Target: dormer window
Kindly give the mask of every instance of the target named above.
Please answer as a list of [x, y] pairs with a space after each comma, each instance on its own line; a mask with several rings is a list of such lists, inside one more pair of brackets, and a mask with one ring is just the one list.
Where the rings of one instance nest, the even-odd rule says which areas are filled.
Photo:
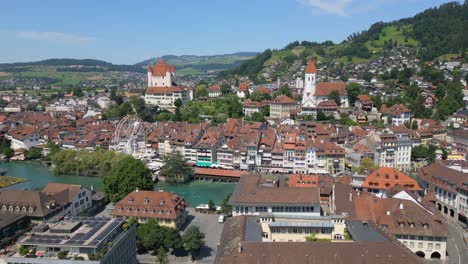
[[147, 211], [146, 208], [143, 208], [141, 211], [144, 213]]
[[2, 206], [2, 211], [6, 211], [7, 210], [7, 206], [5, 205]]
[[118, 208], [118, 211], [121, 212], [122, 211], [122, 207]]
[[19, 212], [20, 211], [20, 207], [18, 206], [16, 206], [15, 209], [16, 212]]
[[34, 209], [32, 208], [34, 207], [29, 207], [29, 209], [28, 209], [30, 213], [32, 213]]
[[152, 214], [156, 211], [153, 209], [151, 209], [150, 212]]
[[170, 214], [171, 213], [170, 209], [167, 209], [166, 212], [166, 214]]
[[129, 212], [130, 210], [129, 206], [128, 208], [127, 206], [126, 211]]
[[395, 179], [398, 180], [399, 179], [399, 175], [397, 174], [395, 174]]
[[376, 173], [376, 178], [379, 179], [380, 179], [380, 173]]
[[400, 227], [404, 227], [406, 225], [402, 222], [400, 222], [399, 225]]
[[161, 208], [160, 210], [159, 208], [158, 213], [161, 214], [162, 212]]
[[24, 205], [22, 208], [22, 212], [26, 212], [27, 210], [27, 209]]
[[415, 226], [415, 224], [413, 223], [411, 223], [409, 224], [410, 228], [414, 228]]
[[428, 228], [428, 224], [426, 223], [424, 223], [423, 226], [423, 228], [426, 228], [424, 229]]
[[163, 205], [165, 202], [162, 198], [160, 201], [160, 205]]
[[131, 196], [131, 198], [129, 198], [129, 202], [134, 202], [134, 200]]
[[148, 204], [149, 203], [149, 199], [145, 198], [144, 201], [145, 204]]
[[387, 173], [385, 173], [385, 179], [389, 179], [389, 174]]
[[133, 210], [134, 212], [138, 212], [138, 208], [134, 208]]

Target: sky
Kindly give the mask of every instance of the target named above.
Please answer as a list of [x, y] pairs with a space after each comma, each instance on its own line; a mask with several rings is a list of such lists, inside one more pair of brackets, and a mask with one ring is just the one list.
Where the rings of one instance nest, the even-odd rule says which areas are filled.
[[428, 8], [435, 7], [447, 1], [427, 0], [130, 0], [126, 1], [112, 0], [0, 0], [0, 63], [34, 61], [51, 58], [86, 58], [99, 59], [118, 64], [133, 64], [154, 57], [165, 55], [212, 55], [248, 51], [262, 51], [268, 48], [275, 49], [281, 48], [295, 40], [321, 41], [330, 40], [339, 43], [352, 33], [367, 29], [374, 23], [380, 21], [389, 21], [412, 16]]

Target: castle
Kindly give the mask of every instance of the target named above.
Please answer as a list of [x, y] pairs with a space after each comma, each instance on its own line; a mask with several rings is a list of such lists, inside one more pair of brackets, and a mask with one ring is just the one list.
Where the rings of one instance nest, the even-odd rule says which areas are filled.
[[322, 102], [329, 100], [329, 96], [333, 91], [337, 91], [340, 97], [340, 105], [343, 107], [349, 107], [349, 103], [346, 90], [346, 86], [344, 82], [317, 82], [317, 70], [315, 64], [313, 60], [309, 60], [309, 61], [305, 70], [305, 74], [303, 94], [302, 101], [302, 114], [311, 114], [315, 115], [317, 111], [317, 106]]
[[183, 104], [192, 99], [192, 92], [189, 90], [177, 85], [176, 80], [175, 68], [174, 65], [168, 65], [164, 60], [160, 60], [152, 66], [149, 64], [147, 73], [148, 79], [148, 87], [145, 92], [145, 103], [151, 105], [156, 106], [160, 108], [172, 110], [175, 109], [174, 102], [180, 98]]

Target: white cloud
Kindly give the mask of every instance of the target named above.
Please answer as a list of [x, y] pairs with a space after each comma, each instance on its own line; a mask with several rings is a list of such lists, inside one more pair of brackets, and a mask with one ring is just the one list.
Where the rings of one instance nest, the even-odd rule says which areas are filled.
[[16, 32], [15, 34], [17, 38], [20, 38], [46, 42], [64, 44], [85, 44], [91, 42], [95, 40], [95, 38], [91, 37], [77, 35], [64, 33], [60, 32], [50, 32], [28, 31], [23, 31], [21, 32]]
[[344, 16], [348, 15], [348, 9], [352, 1], [353, 0], [297, 0], [301, 3], [305, 5], [313, 7], [316, 11], [339, 15], [340, 16]]

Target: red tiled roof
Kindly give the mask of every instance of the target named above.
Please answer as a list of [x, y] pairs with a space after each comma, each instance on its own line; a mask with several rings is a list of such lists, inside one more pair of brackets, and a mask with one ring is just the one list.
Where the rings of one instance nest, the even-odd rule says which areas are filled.
[[238, 90], [241, 91], [247, 91], [249, 87], [248, 87], [247, 83], [242, 82], [242, 83], [239, 84]]
[[209, 86], [208, 89], [209, 92], [219, 92], [221, 91], [221, 87], [218, 85], [211, 85], [213, 86]]
[[389, 189], [397, 185], [401, 185], [411, 191], [419, 191], [423, 190], [418, 186], [418, 184], [415, 180], [403, 173], [399, 171], [392, 168], [384, 167], [380, 167], [368, 175], [363, 183], [362, 187], [366, 188], [381, 189]]
[[307, 65], [306, 68], [305, 73], [315, 73], [317, 72], [315, 64], [313, 60], [309, 60]]
[[319, 180], [319, 176], [317, 175], [312, 175], [294, 174], [290, 174], [288, 177], [288, 186], [291, 187], [302, 187], [300, 188], [309, 187], [318, 187]]
[[272, 103], [287, 104], [294, 104], [297, 102], [295, 101], [289, 97], [285, 95], [283, 95], [276, 97], [273, 101], [272, 99]]
[[318, 96], [326, 96], [330, 95], [331, 92], [335, 90], [342, 96], [346, 94], [346, 87], [344, 82], [318, 82], [316, 88], [315, 95]]
[[185, 90], [182, 87], [178, 86], [172, 86], [170, 87], [148, 87], [145, 92], [145, 94], [166, 94], [168, 93], [181, 92]]
[[115, 204], [115, 207], [112, 212], [113, 216], [141, 217], [175, 219], [179, 213], [185, 211], [186, 206], [188, 205], [185, 201], [183, 197], [167, 192], [161, 191], [134, 191]]

